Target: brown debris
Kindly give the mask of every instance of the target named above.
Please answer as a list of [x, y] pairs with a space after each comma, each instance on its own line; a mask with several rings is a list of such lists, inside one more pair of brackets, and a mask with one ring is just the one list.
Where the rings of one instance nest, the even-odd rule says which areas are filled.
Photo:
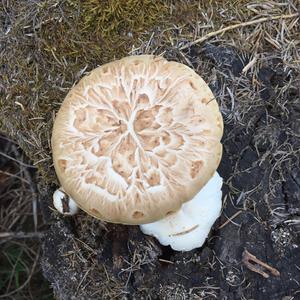
[[217, 228], [220, 229], [224, 227], [229, 223], [233, 221], [232, 220], [242, 213], [242, 210], [240, 210], [238, 211], [229, 218], [222, 224]]
[[246, 250], [244, 250], [243, 255], [242, 261], [246, 266], [246, 267], [252, 271], [257, 273], [261, 275], [265, 278], [269, 278], [269, 274], [268, 274], [262, 270], [264, 269], [268, 271], [274, 276], [280, 276], [280, 272], [276, 269], [272, 267], [258, 259], [253, 255]]
[[194, 230], [198, 227], [199, 227], [199, 224], [196, 225], [189, 229], [185, 230], [184, 231], [169, 235], [170, 236], [178, 236], [183, 235], [189, 233]]

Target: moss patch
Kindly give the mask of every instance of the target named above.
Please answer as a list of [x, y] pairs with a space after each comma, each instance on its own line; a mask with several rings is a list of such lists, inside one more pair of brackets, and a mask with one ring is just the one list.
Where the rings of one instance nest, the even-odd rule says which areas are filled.
[[62, 8], [63, 12], [58, 20], [55, 16], [46, 24], [41, 27], [41, 35], [44, 39], [44, 50], [49, 52], [49, 54], [56, 55], [57, 61], [66, 58], [75, 60], [80, 58], [89, 63], [96, 64], [101, 64], [110, 60], [121, 57], [127, 54], [128, 50], [134, 43], [140, 33], [150, 29], [154, 25], [162, 21], [167, 11], [167, 7], [163, 1], [137, 0], [119, 0], [107, 1], [93, 0], [81, 1], [67, 0]]

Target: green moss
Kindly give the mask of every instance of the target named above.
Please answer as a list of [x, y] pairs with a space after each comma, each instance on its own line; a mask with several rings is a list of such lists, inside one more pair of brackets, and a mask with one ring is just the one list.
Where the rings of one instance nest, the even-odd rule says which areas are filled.
[[43, 38], [44, 50], [51, 55], [56, 55], [57, 61], [63, 57], [74, 58], [80, 57], [82, 61], [101, 63], [126, 55], [134, 44], [140, 33], [150, 30], [154, 24], [157, 24], [163, 20], [163, 16], [167, 13], [167, 7], [163, 1], [139, 0], [114, 0], [110, 1], [94, 0], [78, 1], [80, 0], [68, 0], [64, 5], [63, 9], [64, 13], [59, 23], [55, 20], [42, 27], [41, 35]]
[[92, 29], [101, 32], [102, 37], [110, 39], [116, 38], [116, 33], [118, 37], [126, 35], [130, 31], [134, 32], [139, 32], [149, 28], [151, 26], [158, 20], [159, 16], [161, 16], [167, 11], [163, 1], [142, 0], [118, 0], [108, 1], [90, 0], [82, 3], [83, 13], [83, 23], [88, 31]]

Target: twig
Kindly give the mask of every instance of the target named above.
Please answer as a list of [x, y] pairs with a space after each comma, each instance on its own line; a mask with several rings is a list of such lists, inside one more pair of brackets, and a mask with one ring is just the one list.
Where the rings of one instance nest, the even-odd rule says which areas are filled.
[[187, 234], [199, 227], [199, 224], [196, 225], [189, 229], [185, 230], [184, 231], [168, 235], [171, 237], [174, 236], [178, 236]]
[[238, 211], [224, 222], [223, 224], [218, 227], [218, 229], [220, 229], [224, 227], [236, 217], [243, 212], [241, 211], [243, 210], [240, 210]]
[[0, 155], [1, 155], [11, 160], [16, 162], [21, 165], [25, 167], [32, 168], [36, 169], [38, 167], [31, 165], [27, 164], [12, 157], [0, 151]]
[[170, 264], [174, 264], [174, 262], [168, 260], [162, 259], [160, 257], [159, 261]]
[[[25, 168], [21, 170], [23, 171], [25, 176], [30, 183], [29, 186], [30, 189], [32, 194], [32, 205], [33, 219], [35, 231], [37, 231], [38, 219], [37, 214], [37, 201], [38, 201], [37, 197], [37, 193], [36, 186], [34, 183], [31, 175], [27, 168]], [[15, 156], [21, 159], [21, 157], [20, 153], [15, 145], [12, 145], [12, 150]], [[30, 166], [29, 164], [28, 166]]]
[[265, 278], [269, 278], [269, 274], [268, 274], [262, 270], [264, 269], [268, 270], [272, 275], [276, 276], [280, 276], [280, 272], [276, 269], [272, 267], [258, 259], [253, 255], [246, 250], [244, 250], [243, 255], [242, 261], [246, 266], [248, 268], [252, 271], [257, 273], [261, 275]]
[[93, 266], [91, 266], [86, 272], [80, 281], [76, 289], [75, 296], [77, 296], [77, 294], [79, 290], [79, 289], [83, 282], [86, 278], [88, 274], [91, 270]]
[[248, 70], [256, 63], [257, 59], [257, 55], [255, 55], [251, 61], [242, 69], [242, 73], [245, 74], [243, 73], [247, 73]]
[[0, 139], [2, 139], [14, 144], [17, 144], [17, 142], [1, 134], [0, 135]]
[[45, 235], [44, 234], [43, 232], [26, 232], [28, 233], [22, 232], [0, 232], [0, 239], [3, 238], [23, 239], [32, 238], [41, 238]]
[[241, 23], [228, 26], [229, 27], [222, 28], [216, 31], [211, 32], [192, 42], [190, 42], [180, 48], [180, 50], [183, 50], [188, 48], [196, 44], [201, 43], [213, 37], [231, 30], [238, 28], [240, 28], [256, 24], [280, 19], [287, 19], [297, 17], [299, 16], [299, 13], [293, 13], [295, 14], [282, 15], [270, 17], [265, 17], [254, 20]]
[[23, 178], [15, 174], [12, 174], [12, 173], [0, 170], [0, 173], [8, 176], [14, 178], [16, 178], [23, 182], [27, 184], [30, 184], [30, 182]]

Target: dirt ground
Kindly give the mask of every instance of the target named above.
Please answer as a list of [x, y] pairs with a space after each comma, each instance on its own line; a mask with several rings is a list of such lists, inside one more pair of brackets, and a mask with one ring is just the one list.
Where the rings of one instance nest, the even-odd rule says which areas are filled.
[[[132, 46], [126, 50], [128, 54], [153, 53], [189, 65], [208, 82], [218, 101], [225, 123], [223, 140], [224, 154], [218, 171], [224, 179], [222, 215], [216, 222], [208, 239], [202, 248], [185, 253], [175, 252], [169, 247], [163, 247], [153, 238], [142, 234], [137, 226], [126, 226], [104, 223], [89, 216], [82, 212], [71, 218], [62, 217], [51, 209], [51, 196], [57, 185], [52, 165], [49, 141], [54, 115], [71, 85], [98, 64], [85, 57], [86, 53], [79, 50], [76, 58], [50, 53], [40, 46], [39, 28], [33, 37], [20, 36], [20, 32], [13, 26], [8, 34], [3, 36], [1, 50], [3, 61], [0, 88], [0, 129], [19, 144], [38, 169], [35, 185], [38, 191], [39, 205], [48, 228], [43, 235], [41, 264], [44, 276], [51, 283], [55, 296], [59, 299], [260, 299], [288, 300], [300, 299], [300, 163], [300, 30], [297, 1], [284, 1], [280, 3], [269, 1], [213, 1], [201, 6], [198, 1], [182, 1], [179, 8], [171, 1], [167, 1], [170, 7], [181, 9], [187, 14], [174, 18], [170, 11], [165, 23], [151, 23], [151, 29], [139, 33]], [[24, 56], [29, 57], [29, 63], [38, 66], [51, 67], [29, 75], [32, 84], [23, 83], [16, 89], [17, 85], [24, 80], [21, 76], [24, 67], [10, 66], [15, 59], [8, 53], [17, 37], [24, 43]], [[260, 274], [266, 270], [258, 266], [256, 272], [250, 269], [245, 260], [246, 250], [279, 272], [268, 272], [268, 279]], [[210, 36], [197, 43], [189, 43], [221, 28], [249, 21], [253, 23]], [[64, 19], [64, 5], [53, 7], [52, 17]], [[75, 68], [70, 70], [67, 65], [76, 62]], [[15, 7], [15, 20], [21, 20]], [[193, 13], [185, 8], [193, 6]], [[47, 83], [40, 83], [41, 76]]]

